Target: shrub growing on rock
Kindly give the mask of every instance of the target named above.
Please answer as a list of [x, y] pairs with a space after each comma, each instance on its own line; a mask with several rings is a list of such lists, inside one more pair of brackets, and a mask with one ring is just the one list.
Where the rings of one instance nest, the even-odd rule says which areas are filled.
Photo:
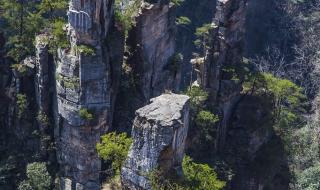
[[178, 178], [175, 176], [164, 176], [162, 172], [158, 170], [151, 172], [149, 176], [150, 183], [152, 190], [164, 189], [177, 190], [220, 190], [224, 188], [226, 184], [225, 182], [218, 179], [217, 174], [209, 165], [196, 163], [188, 156], [185, 156], [182, 164], [183, 174], [184, 174], [182, 178]]
[[37, 118], [37, 121], [43, 125], [49, 125], [50, 122], [49, 118], [46, 114], [46, 113], [39, 111], [36, 120]]
[[25, 94], [17, 94], [16, 96], [17, 100], [16, 101], [18, 108], [18, 117], [21, 118], [26, 111], [27, 109], [28, 104], [27, 97]]
[[91, 46], [82, 44], [83, 45], [79, 45], [75, 48], [81, 53], [82, 53], [87, 56], [94, 56], [95, 54], [95, 49], [92, 47]]
[[182, 164], [185, 180], [186, 178], [187, 183], [190, 187], [190, 189], [197, 190], [218, 190], [223, 189], [224, 185], [225, 187], [225, 182], [221, 181], [217, 178], [217, 174], [209, 165], [205, 164], [200, 164], [193, 162], [193, 161], [190, 157], [186, 156], [185, 157]]
[[33, 190], [33, 189], [29, 182], [25, 180], [26, 181], [23, 181], [19, 184], [18, 189], [19, 190]]
[[124, 32], [127, 37], [128, 33], [131, 29], [136, 24], [135, 20], [135, 16], [138, 14], [142, 1], [140, 0], [135, 0], [129, 3], [125, 4], [120, 0], [116, 0], [114, 4], [115, 8], [114, 6], [115, 13], [114, 11], [115, 17], [115, 18], [118, 28]]
[[46, 164], [42, 162], [35, 162], [30, 164], [29, 165], [28, 163], [26, 172], [27, 178], [27, 180], [21, 182], [18, 187], [19, 190], [46, 190], [50, 189], [52, 179], [47, 170]]
[[29, 164], [28, 163], [27, 170], [27, 174], [28, 180], [32, 187], [37, 190], [44, 190], [49, 189], [49, 188], [51, 184], [51, 177], [48, 172], [47, 169], [46, 164], [42, 162], [37, 162]]
[[190, 102], [191, 110], [195, 112], [197, 112], [201, 109], [203, 108], [205, 102], [208, 98], [208, 93], [199, 87], [195, 86], [192, 86], [187, 92], [186, 94], [190, 97]]
[[112, 168], [115, 173], [116, 174], [120, 174], [121, 167], [123, 164], [127, 156], [132, 140], [130, 137], [128, 137], [126, 133], [116, 134], [115, 132], [111, 132], [101, 137], [101, 142], [96, 145], [97, 150], [99, 155], [103, 160], [108, 161], [112, 163]]
[[93, 117], [92, 113], [90, 113], [88, 109], [84, 108], [81, 108], [79, 112], [80, 117], [85, 120], [89, 121], [93, 119]]
[[201, 134], [201, 138], [204, 138], [205, 141], [212, 141], [214, 137], [215, 127], [214, 129], [215, 123], [219, 121], [219, 118], [215, 115], [209, 111], [205, 111], [203, 110], [199, 112], [196, 117], [195, 122]]

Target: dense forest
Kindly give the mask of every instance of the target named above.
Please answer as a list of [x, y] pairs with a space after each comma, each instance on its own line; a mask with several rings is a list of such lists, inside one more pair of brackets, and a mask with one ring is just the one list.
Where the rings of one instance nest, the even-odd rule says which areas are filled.
[[147, 190], [320, 190], [320, 0], [0, 0], [0, 190], [116, 190], [120, 189]]

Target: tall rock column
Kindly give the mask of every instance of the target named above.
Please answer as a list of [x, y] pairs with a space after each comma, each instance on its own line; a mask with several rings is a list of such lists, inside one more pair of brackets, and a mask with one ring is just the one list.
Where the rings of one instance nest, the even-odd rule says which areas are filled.
[[[121, 63], [115, 63], [115, 57], [122, 49], [113, 49], [105, 42], [111, 27], [113, 0], [71, 0], [69, 4], [67, 32], [71, 48], [58, 50], [57, 69], [56, 67], [57, 115], [58, 119], [55, 133], [58, 146], [58, 161], [60, 165], [61, 178], [60, 189], [92, 190], [96, 190], [100, 189], [99, 175], [101, 166], [95, 147], [101, 136], [109, 127], [112, 121], [112, 114], [115, 90], [118, 83], [114, 76], [120, 76], [114, 72], [119, 72]], [[114, 35], [112, 40], [122, 39], [122, 35]]]
[[225, 143], [225, 139], [227, 127], [233, 109], [240, 96], [243, 77], [241, 71], [243, 60], [243, 55], [245, 32], [245, 24], [247, 0], [218, 0], [217, 3], [215, 16], [213, 22], [213, 28], [210, 32], [211, 39], [209, 42], [209, 48], [206, 53], [203, 64], [199, 64], [197, 69], [199, 70], [198, 81], [202, 87], [209, 92], [211, 101], [214, 105], [212, 106], [218, 107], [220, 112], [220, 123], [218, 128], [217, 149], [222, 149]]
[[[182, 61], [180, 55], [176, 54], [175, 35], [176, 31], [175, 18], [175, 7], [167, 0], [141, 0], [140, 8], [135, 16], [135, 26], [129, 31], [126, 43], [126, 54], [123, 71], [122, 89], [116, 104], [117, 108], [115, 111], [115, 127], [120, 128], [131, 128], [135, 110], [147, 104], [150, 99], [159, 95], [166, 91], [178, 92], [181, 75], [181, 65]], [[140, 2], [138, 0], [134, 2]]]
[[178, 90], [180, 81], [179, 62], [174, 60], [176, 47], [175, 44], [175, 34], [176, 30], [175, 21], [175, 10], [172, 4], [167, 0], [149, 0], [142, 3], [140, 13], [136, 19], [136, 25], [129, 35], [128, 44], [133, 54], [128, 58], [128, 63], [132, 65], [139, 78], [139, 85], [142, 96], [147, 101], [151, 98], [159, 95], [166, 90]]
[[171, 172], [176, 172], [181, 169], [181, 164], [184, 154], [184, 148], [188, 130], [189, 120], [189, 97], [184, 95], [169, 94], [165, 94], [152, 99], [150, 104], [136, 111], [136, 117], [134, 121], [132, 132], [133, 143], [129, 152], [128, 157], [122, 171], [121, 178], [124, 189], [151, 189], [148, 179], [148, 174], [158, 168], [164, 173]]
[[52, 59], [51, 59], [48, 50], [49, 52], [49, 47], [48, 42], [50, 38], [48, 34], [41, 34], [37, 36], [36, 37], [35, 43], [36, 49], [36, 56], [35, 60], [36, 66], [35, 89], [38, 108], [38, 116], [41, 121], [42, 118], [43, 122], [38, 122], [40, 126], [40, 129], [43, 130], [47, 127], [49, 121], [43, 121], [49, 119], [50, 111], [50, 107], [52, 103], [51, 95], [53, 90], [50, 88], [51, 82], [51, 76], [54, 71], [52, 71], [53, 65]]

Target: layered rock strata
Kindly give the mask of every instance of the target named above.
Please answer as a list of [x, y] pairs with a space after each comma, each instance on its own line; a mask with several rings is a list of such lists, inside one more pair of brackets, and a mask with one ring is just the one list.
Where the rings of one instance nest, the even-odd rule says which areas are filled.
[[184, 95], [169, 94], [165, 94], [152, 99], [150, 104], [136, 111], [136, 117], [134, 121], [132, 132], [133, 143], [129, 152], [128, 157], [124, 166], [122, 169], [122, 182], [125, 189], [151, 189], [147, 175], [156, 169], [160, 169], [163, 173], [174, 172], [178, 172], [181, 168], [181, 164], [184, 154], [184, 148], [188, 130], [189, 120], [189, 97]]
[[[66, 28], [70, 44], [70, 48], [66, 49], [59, 49], [58, 54], [56, 73], [57, 108], [58, 118], [55, 135], [57, 140], [58, 148], [58, 161], [60, 165], [61, 177], [60, 189], [95, 190], [100, 189], [100, 177], [101, 162], [96, 152], [95, 145], [99, 140], [101, 135], [105, 133], [111, 124], [112, 120], [113, 105], [117, 87], [120, 68], [121, 67], [123, 46], [123, 35], [119, 31], [117, 35], [113, 35], [111, 40], [105, 43], [110, 34], [109, 30], [116, 33], [116, 29], [111, 26], [113, 1], [109, 0], [88, 1], [72, 0], [69, 4], [69, 9], [68, 14], [69, 22]], [[115, 41], [118, 45], [111, 48], [109, 44]]]

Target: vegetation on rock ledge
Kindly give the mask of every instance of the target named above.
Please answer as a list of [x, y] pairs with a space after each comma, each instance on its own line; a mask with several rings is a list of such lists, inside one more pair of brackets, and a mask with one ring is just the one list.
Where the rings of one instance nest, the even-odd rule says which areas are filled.
[[111, 162], [113, 172], [111, 173], [118, 175], [120, 174], [120, 171], [123, 164], [127, 156], [130, 146], [132, 142], [131, 138], [128, 137], [126, 133], [116, 134], [118, 133], [112, 132], [101, 137], [101, 142], [96, 145], [97, 150], [99, 155], [103, 160]]
[[217, 174], [211, 167], [206, 164], [199, 164], [194, 162], [189, 156], [185, 156], [183, 160], [182, 167], [183, 175], [182, 177], [176, 176], [165, 176], [161, 171], [157, 170], [153, 171], [149, 175], [152, 190], [163, 190], [167, 189], [172, 190], [221, 190], [225, 187], [226, 183], [218, 179]]
[[92, 113], [90, 113], [88, 109], [84, 108], [81, 108], [79, 111], [79, 116], [83, 119], [89, 121], [93, 119], [93, 117]]
[[46, 164], [44, 163], [36, 162], [27, 165], [26, 173], [27, 175], [27, 180], [23, 181], [19, 184], [18, 190], [46, 190], [50, 189], [52, 179], [47, 170]]

